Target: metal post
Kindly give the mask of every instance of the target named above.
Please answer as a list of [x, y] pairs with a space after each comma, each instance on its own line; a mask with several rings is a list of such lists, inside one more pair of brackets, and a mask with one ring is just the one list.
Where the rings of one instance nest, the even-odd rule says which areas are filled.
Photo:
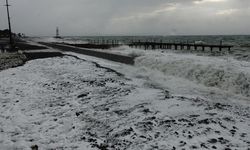
[[9, 38], [10, 42], [9, 40], [10, 44], [10, 47], [12, 50], [13, 46], [13, 41], [12, 37], [11, 24], [10, 20], [9, 7], [10, 6], [8, 2], [8, 0], [6, 0], [6, 4], [8, 19], [9, 33]]

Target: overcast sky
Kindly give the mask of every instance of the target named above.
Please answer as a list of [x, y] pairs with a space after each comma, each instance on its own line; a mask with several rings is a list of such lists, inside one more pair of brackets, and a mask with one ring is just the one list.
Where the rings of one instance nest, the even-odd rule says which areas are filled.
[[[232, 34], [250, 34], [250, 0], [8, 0], [11, 5], [11, 19], [14, 32], [21, 32], [33, 36], [51, 36], [55, 34], [56, 26], [59, 26], [61, 35], [177, 35]], [[5, 4], [5, 0], [0, 0], [0, 29], [7, 28], [7, 20], [5, 7], [1, 6]]]

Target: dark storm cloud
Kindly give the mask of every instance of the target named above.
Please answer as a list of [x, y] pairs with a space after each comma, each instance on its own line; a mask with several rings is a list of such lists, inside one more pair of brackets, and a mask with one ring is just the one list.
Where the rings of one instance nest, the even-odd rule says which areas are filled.
[[[59, 26], [63, 35], [105, 35], [109, 34], [120, 35], [132, 35], [159, 34], [163, 35], [176, 34], [250, 34], [249, 30], [250, 22], [248, 18], [250, 17], [250, 0], [70, 0], [9, 0], [12, 5], [11, 12], [14, 32], [23, 32], [29, 35], [53, 35], [55, 31], [56, 26]], [[7, 28], [5, 8], [1, 6], [0, 13], [0, 28]], [[3, 5], [6, 0], [1, 0], [1, 5]]]

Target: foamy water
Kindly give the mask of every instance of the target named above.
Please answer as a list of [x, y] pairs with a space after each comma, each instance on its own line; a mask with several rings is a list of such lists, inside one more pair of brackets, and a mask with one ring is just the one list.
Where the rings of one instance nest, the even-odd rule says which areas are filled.
[[[73, 44], [81, 44], [88, 43], [88, 41], [99, 41], [99, 42], [103, 41], [107, 42], [113, 40], [119, 41], [120, 44], [125, 44], [129, 43], [133, 41], [139, 41], [144, 42], [142, 41], [161, 42], [168, 42], [187, 43], [185, 42], [192, 43], [196, 43], [213, 44], [217, 44], [217, 45], [221, 43], [225, 45], [230, 45], [234, 46], [231, 51], [230, 54], [232, 56], [236, 59], [241, 60], [250, 61], [250, 35], [220, 35], [214, 36], [89, 36], [65, 37], [62, 39], [47, 38], [43, 38], [44, 41], [63, 42]], [[223, 51], [221, 55], [223, 55], [228, 52], [227, 51]], [[221, 54], [216, 53], [216, 55], [220, 55]]]
[[146, 67], [155, 70], [160, 71], [166, 75], [170, 75], [184, 78], [209, 87], [215, 87], [232, 92], [236, 94], [241, 94], [248, 97], [250, 96], [250, 62], [243, 61], [239, 61], [231, 58], [226, 59], [220, 58], [203, 56], [199, 56], [184, 54], [167, 53], [161, 54], [152, 54], [152, 53], [144, 56], [138, 57], [135, 62], [136, 66], [141, 67]]
[[[144, 67], [151, 70], [160, 72], [167, 76], [174, 76], [180, 78], [186, 79], [195, 83], [196, 84], [201, 84], [208, 87], [214, 87], [236, 94], [242, 95], [246, 97], [250, 97], [250, 51], [248, 46], [249, 42], [249, 36], [185, 36], [179, 37], [160, 37], [167, 41], [169, 39], [176, 40], [180, 39], [185, 40], [197, 40], [204, 41], [207, 43], [211, 43], [215, 44], [222, 40], [223, 40], [225, 44], [229, 44], [234, 45], [233, 52], [230, 54], [223, 54], [219, 57], [213, 56], [205, 56], [208, 54], [204, 54], [204, 56], [198, 56], [197, 53], [188, 54], [183, 51], [183, 53], [179, 51], [160, 50], [150, 51], [151, 50], [146, 51], [139, 49], [130, 48], [126, 46], [111, 49], [111, 52], [117, 53], [124, 54], [137, 57], [135, 61], [135, 67]], [[99, 37], [69, 37], [63, 41], [66, 42], [75, 43], [73, 42], [79, 43], [79, 41], [86, 42], [87, 39], [99, 39]], [[101, 38], [123, 40], [121, 39], [127, 40], [132, 39], [161, 38], [159, 37], [101, 37]]]

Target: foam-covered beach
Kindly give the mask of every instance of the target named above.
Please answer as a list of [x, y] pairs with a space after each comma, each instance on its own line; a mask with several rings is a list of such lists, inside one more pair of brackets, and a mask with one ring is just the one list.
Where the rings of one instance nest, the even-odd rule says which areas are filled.
[[0, 0], [0, 21], [0, 150], [250, 150], [250, 20], [250, 0], [71, 0]]
[[240, 61], [231, 57], [198, 56], [194, 54], [179, 53], [134, 49], [125, 46], [109, 50], [109, 53], [121, 54], [131, 56], [136, 56], [134, 66], [70, 52], [63, 52], [64, 56], [31, 60], [22, 66], [0, 71], [0, 100], [1, 104], [0, 129], [0, 145], [5, 149], [29, 149], [33, 147], [44, 149], [154, 149], [246, 149], [250, 146], [249, 135], [250, 112], [249, 99], [249, 61]]

